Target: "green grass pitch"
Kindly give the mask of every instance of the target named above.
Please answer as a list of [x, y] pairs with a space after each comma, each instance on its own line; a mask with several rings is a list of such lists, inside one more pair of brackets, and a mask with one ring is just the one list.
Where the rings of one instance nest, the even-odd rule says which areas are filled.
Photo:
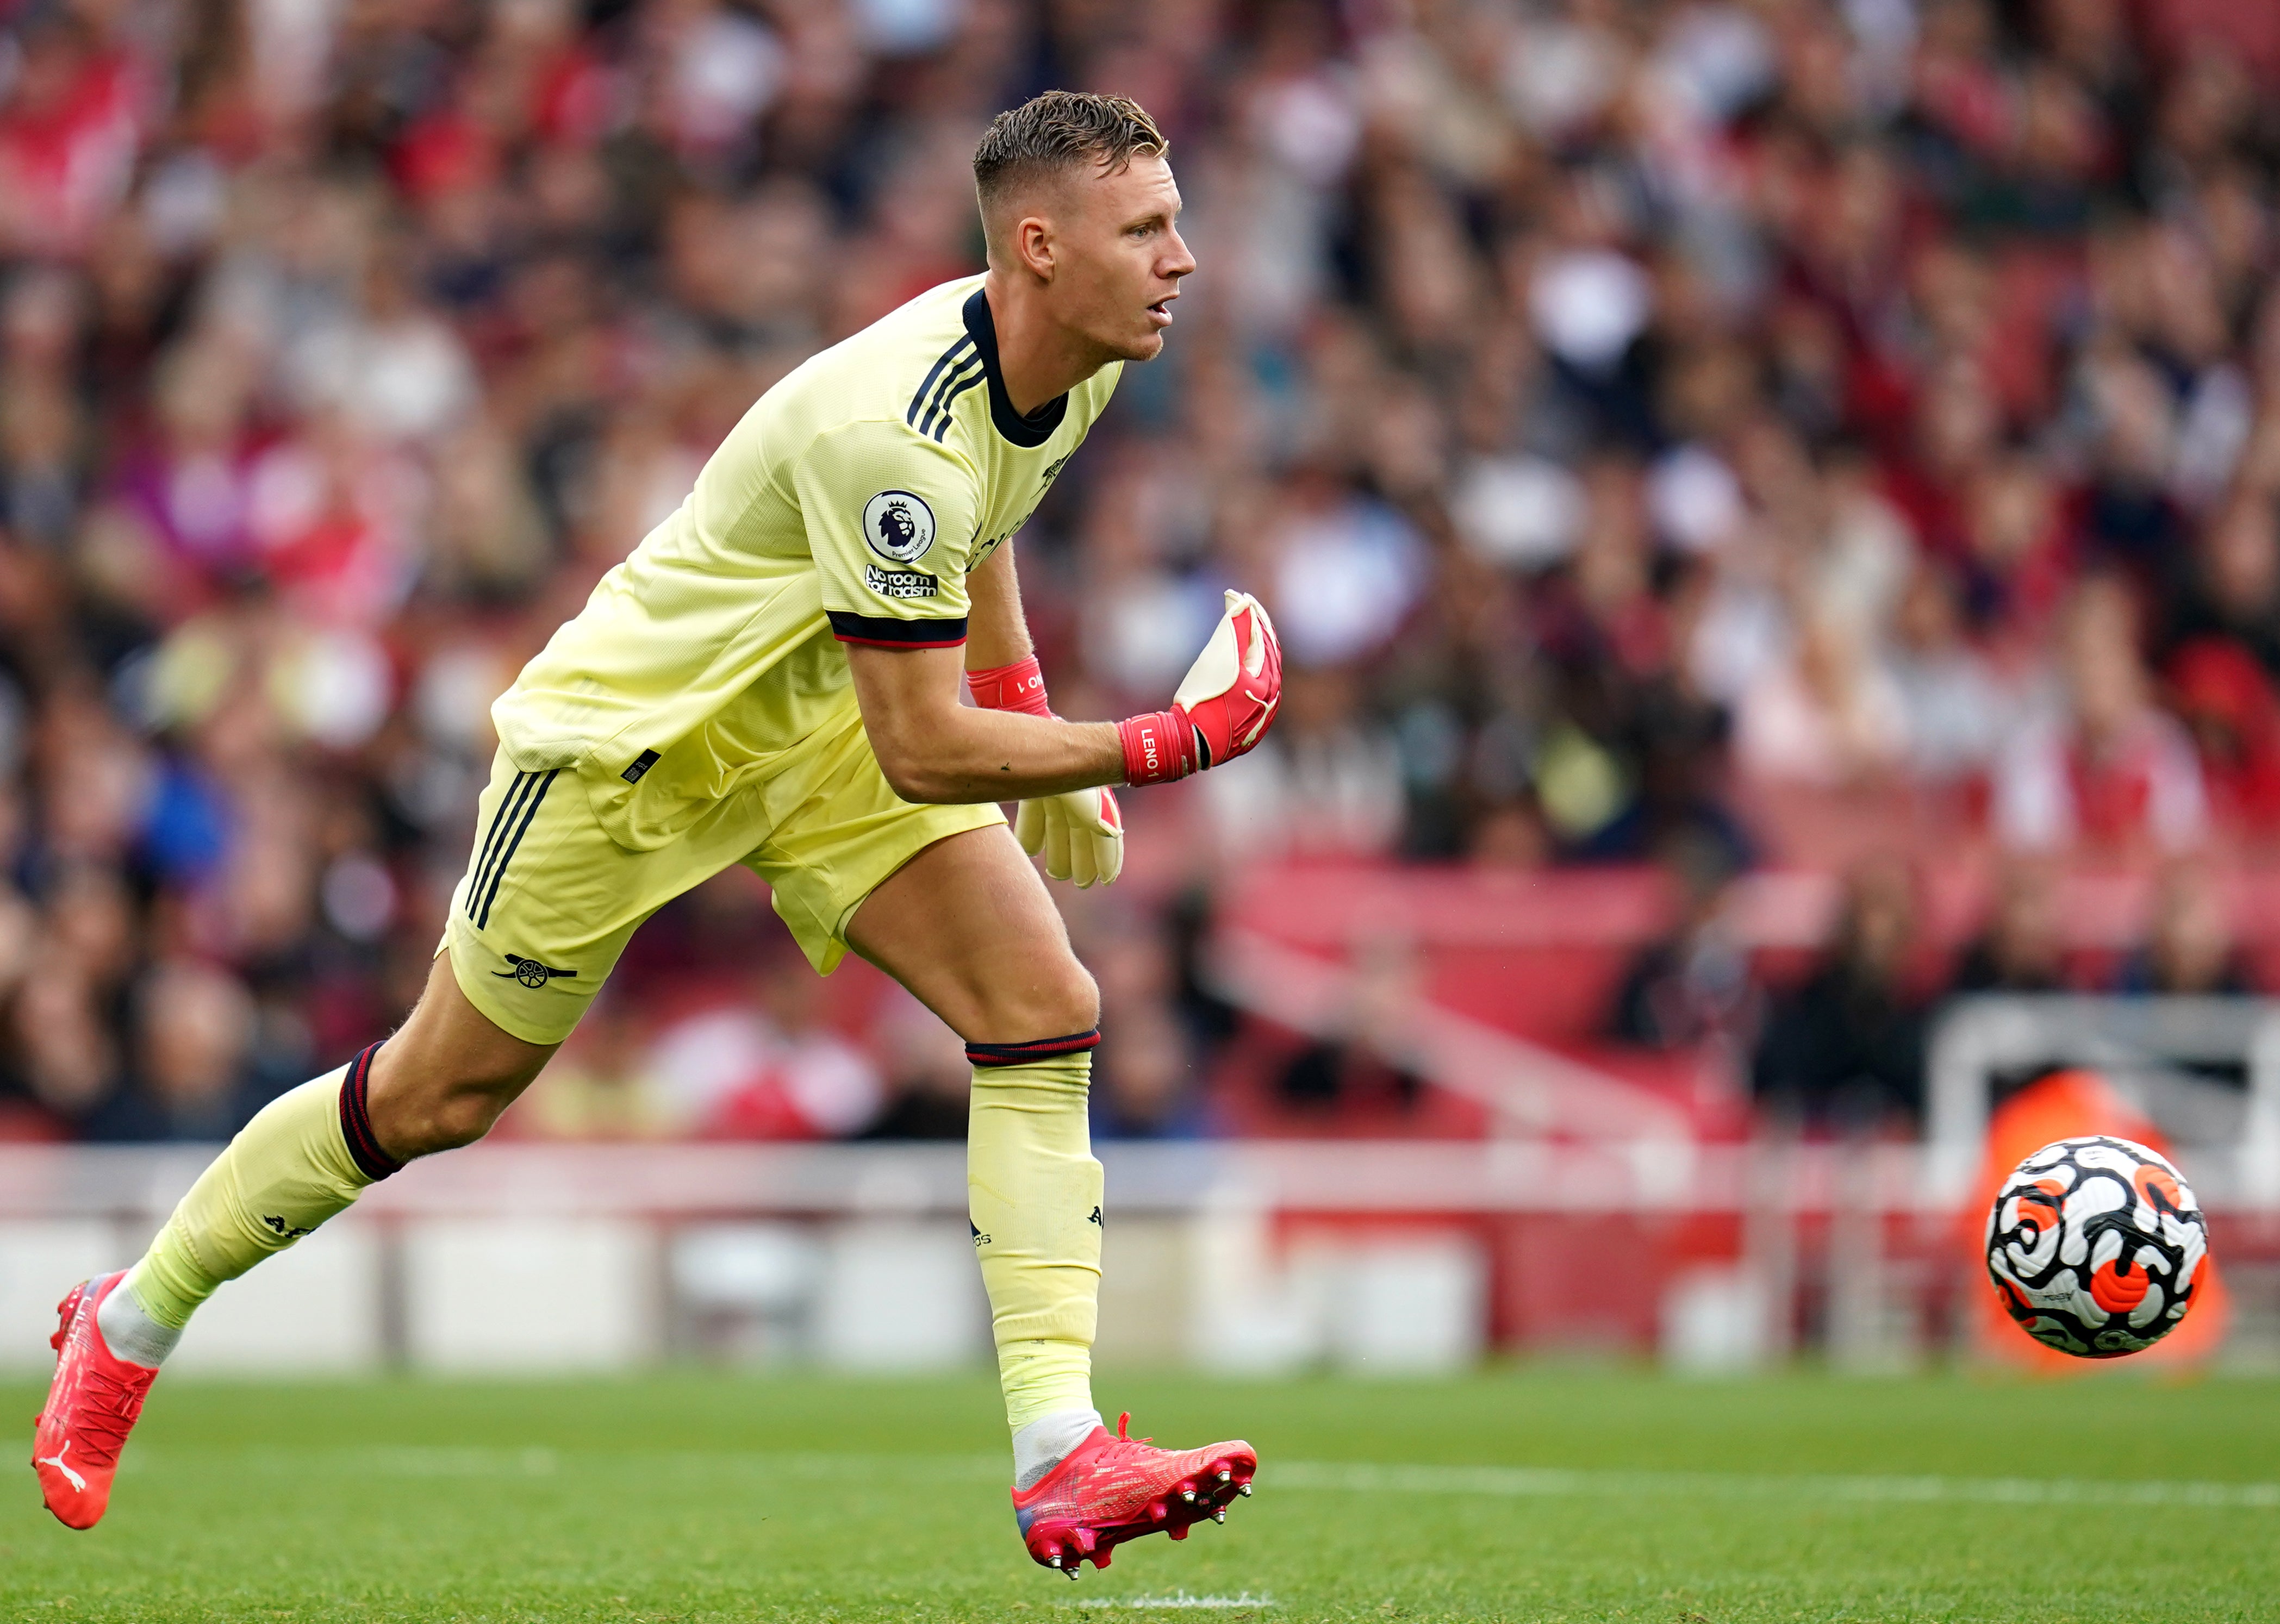
[[2280, 1384], [2237, 1379], [2164, 1385], [2122, 1374], [2050, 1385], [1953, 1377], [1877, 1382], [1804, 1376], [1715, 1384], [1526, 1368], [1451, 1382], [1235, 1382], [1108, 1375], [1100, 1394], [1167, 1443], [1244, 1434], [1262, 1451], [1258, 1495], [1182, 1544], [1151, 1537], [1119, 1551], [1113, 1569], [1072, 1584], [1028, 1565], [1013, 1532], [994, 1392], [984, 1378], [900, 1382], [680, 1374], [607, 1382], [162, 1383], [127, 1458], [111, 1517], [91, 1535], [68, 1533], [42, 1511], [26, 1459], [35, 1389], [0, 1386], [8, 1458], [0, 1504], [0, 1617], [53, 1620], [1071, 1620], [1144, 1614], [1260, 1620], [2280, 1620]]

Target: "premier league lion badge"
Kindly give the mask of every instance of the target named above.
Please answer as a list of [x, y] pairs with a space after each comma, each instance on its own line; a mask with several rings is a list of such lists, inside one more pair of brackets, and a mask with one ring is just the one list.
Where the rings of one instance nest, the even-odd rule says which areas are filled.
[[893, 563], [907, 565], [922, 557], [930, 548], [936, 531], [936, 520], [925, 500], [911, 492], [892, 489], [877, 493], [866, 505], [863, 516], [864, 535], [871, 549]]

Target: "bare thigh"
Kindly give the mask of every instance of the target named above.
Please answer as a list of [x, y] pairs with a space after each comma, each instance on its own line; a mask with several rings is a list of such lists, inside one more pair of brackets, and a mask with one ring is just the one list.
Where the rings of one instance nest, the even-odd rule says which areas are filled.
[[[928, 847], [875, 889], [859, 908], [847, 931], [851, 946], [897, 979], [967, 1042], [1015, 1043], [1087, 1030], [1098, 1021], [1098, 991], [1070, 949], [1064, 925], [1034, 867], [1004, 825], [955, 835]], [[445, 952], [437, 955], [419, 1004], [375, 1056], [367, 1098], [375, 1133], [388, 1152], [405, 1160], [474, 1142], [535, 1079], [558, 1046], [531, 1044], [502, 1030], [465, 997]]]
[[448, 951], [435, 957], [427, 986], [411, 1014], [374, 1056], [366, 1104], [381, 1147], [402, 1160], [461, 1145], [479, 1138], [538, 1074], [558, 1046], [531, 1044], [500, 1029], [468, 1001], [458, 984]]
[[1062, 920], [1038, 874], [1006, 827], [1000, 825], [953, 835], [925, 849], [874, 890], [859, 908], [846, 930], [851, 947], [894, 977], [968, 1043], [1018, 1043], [1082, 1032], [1098, 1024], [1098, 1006], [1095, 984], [1073, 953]]

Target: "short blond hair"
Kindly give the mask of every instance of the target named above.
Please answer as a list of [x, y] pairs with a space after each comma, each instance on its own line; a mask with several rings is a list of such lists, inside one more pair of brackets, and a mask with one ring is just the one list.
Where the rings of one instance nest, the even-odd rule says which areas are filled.
[[1028, 180], [1090, 163], [1104, 174], [1121, 172], [1136, 157], [1166, 154], [1169, 144], [1146, 111], [1128, 97], [1052, 89], [996, 117], [977, 146], [973, 161], [977, 195], [986, 219], [996, 204]]

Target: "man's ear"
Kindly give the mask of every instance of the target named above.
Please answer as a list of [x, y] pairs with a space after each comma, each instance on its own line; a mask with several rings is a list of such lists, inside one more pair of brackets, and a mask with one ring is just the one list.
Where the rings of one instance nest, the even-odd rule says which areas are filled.
[[1018, 264], [1042, 281], [1050, 281], [1053, 279], [1058, 264], [1057, 246], [1053, 231], [1048, 222], [1039, 215], [1023, 215], [1015, 222], [1011, 234], [1013, 252]]

